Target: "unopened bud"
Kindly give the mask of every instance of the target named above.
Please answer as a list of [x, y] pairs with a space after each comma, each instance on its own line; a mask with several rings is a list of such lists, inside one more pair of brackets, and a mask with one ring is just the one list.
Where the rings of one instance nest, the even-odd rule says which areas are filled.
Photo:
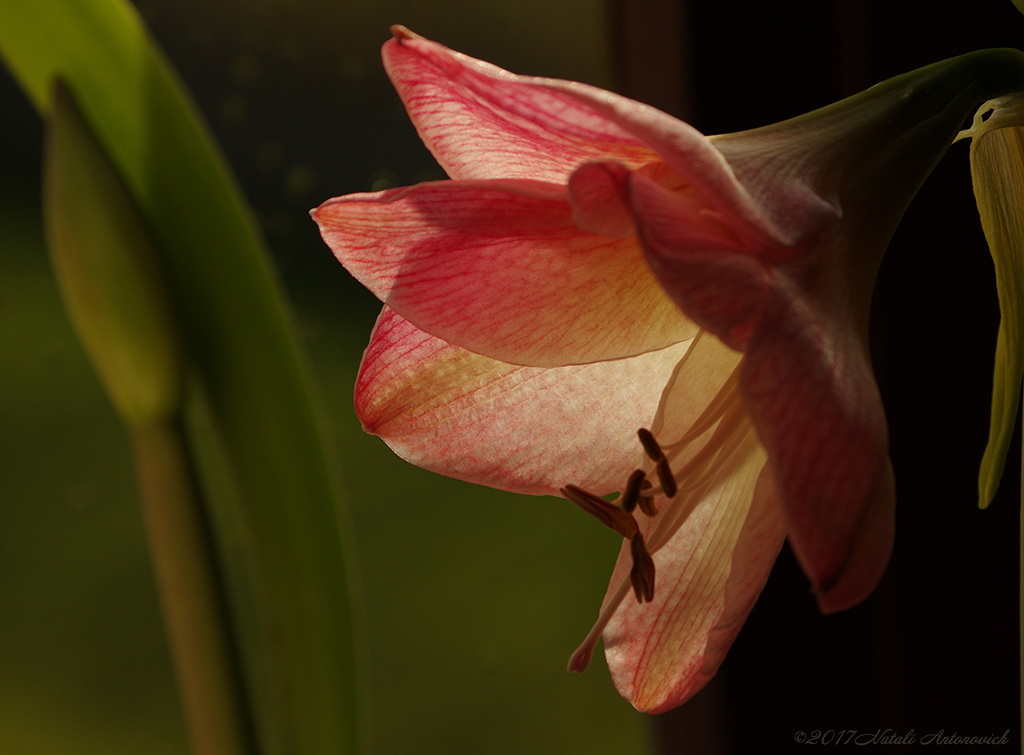
[[157, 251], [147, 232], [146, 223], [124, 184], [63, 83], [55, 83], [46, 132], [43, 206], [46, 234], [56, 277], [70, 318], [115, 407], [127, 423], [136, 424], [169, 416], [179, 406], [181, 371], [178, 343], [170, 302], [159, 267]]

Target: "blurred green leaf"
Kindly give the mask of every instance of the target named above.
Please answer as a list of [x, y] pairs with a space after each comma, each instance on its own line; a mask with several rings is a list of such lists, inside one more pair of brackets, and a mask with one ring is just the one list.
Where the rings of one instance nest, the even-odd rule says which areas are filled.
[[358, 739], [355, 688], [356, 667], [341, 516], [304, 375], [283, 302], [246, 208], [196, 111], [129, 4], [120, 0], [6, 0], [0, 4], [0, 54], [39, 110], [45, 114], [50, 83], [56, 76], [65, 80], [146, 220], [162, 258], [191, 374], [187, 399], [207, 456], [203, 465], [220, 496], [218, 537], [231, 545], [242, 566], [233, 569], [248, 670], [254, 689], [259, 729], [265, 753], [353, 753]]

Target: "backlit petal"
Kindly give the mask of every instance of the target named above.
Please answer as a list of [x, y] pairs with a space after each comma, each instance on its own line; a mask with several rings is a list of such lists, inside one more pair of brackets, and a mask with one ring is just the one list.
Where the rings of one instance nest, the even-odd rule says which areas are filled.
[[659, 349], [693, 336], [697, 328], [683, 317], [644, 263], [642, 254], [632, 238], [613, 239], [580, 231], [574, 223], [562, 188], [535, 182], [463, 182], [443, 181], [372, 194], [357, 194], [330, 200], [313, 212], [323, 236], [344, 266], [377, 296], [420, 329], [465, 349], [509, 363], [546, 367], [624, 357]]
[[600, 158], [616, 160], [633, 167], [658, 159], [656, 154], [635, 137], [576, 98], [545, 86], [549, 79], [514, 75], [493, 65], [453, 51], [437, 43], [413, 35], [389, 40], [382, 49], [385, 67], [423, 141], [449, 175], [455, 179], [518, 178], [564, 182], [576, 167], [590, 160]]
[[637, 461], [636, 428], [649, 424], [657, 409], [663, 387], [690, 344], [684, 343], [629, 359], [547, 369], [511, 365], [480, 356], [425, 334], [386, 307], [382, 312], [365, 353], [356, 386], [356, 410], [367, 431], [381, 436], [398, 455], [418, 466], [460, 479], [522, 493], [553, 494], [570, 481], [601, 495], [619, 489]]
[[604, 161], [595, 161], [582, 166], [573, 173], [568, 184], [569, 197], [574, 221], [582, 230], [614, 238], [635, 237], [636, 227], [626, 186], [629, 170], [622, 164]]
[[779, 228], [735, 178], [731, 167], [712, 142], [693, 127], [654, 108], [604, 90], [574, 82], [514, 75], [493, 65], [453, 51], [434, 42], [413, 35], [387, 41], [383, 49], [384, 64], [424, 142], [452, 178], [520, 178], [564, 182], [577, 166], [592, 160], [611, 160], [634, 169], [653, 162], [664, 162], [705, 197], [714, 209], [735, 220], [740, 235], [752, 243], [787, 244], [789, 228]]

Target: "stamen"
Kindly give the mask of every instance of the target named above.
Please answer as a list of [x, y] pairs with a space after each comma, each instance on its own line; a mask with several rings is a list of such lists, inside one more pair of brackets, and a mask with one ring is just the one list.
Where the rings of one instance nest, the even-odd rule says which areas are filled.
[[[652, 556], [667, 544], [698, 505], [712, 490], [735, 456], [745, 454], [759, 442], [745, 409], [736, 392], [738, 366], [715, 397], [679, 440], [662, 447], [648, 428], [638, 430], [638, 437], [658, 476], [659, 485], [653, 487], [647, 475], [651, 473], [638, 469], [630, 475], [617, 506], [575, 486], [562, 488], [563, 495], [630, 541], [632, 564], [628, 580], [623, 579], [606, 599], [598, 618], [583, 642], [570, 658], [569, 671], [579, 673], [587, 668], [601, 635], [629, 592], [633, 592], [638, 603], [652, 602], [654, 596], [655, 568]], [[658, 494], [673, 499], [662, 518], [653, 523], [645, 538], [632, 514], [637, 507], [651, 518], [659, 514], [653, 502]], [[679, 457], [689, 445], [713, 429], [712, 433], [681, 466], [678, 474], [673, 474], [670, 461]], [[664, 423], [660, 414], [654, 419], [656, 427]]]
[[667, 497], [672, 498], [677, 494], [677, 487], [676, 480], [672, 472], [667, 459], [662, 457], [656, 460], [656, 471], [664, 493]]
[[[649, 517], [657, 516], [659, 512], [654, 503], [654, 496], [641, 496], [638, 500], [638, 505], [642, 512]], [[651, 487], [650, 483], [645, 480], [646, 486], [647, 488]]]
[[621, 508], [628, 513], [632, 513], [636, 506], [640, 498], [641, 487], [651, 488], [651, 484], [646, 480], [646, 476], [643, 470], [637, 469], [630, 476], [627, 482], [621, 501]]
[[756, 442], [752, 425], [727, 417], [720, 430], [710, 444], [699, 452], [683, 470], [685, 483], [681, 488], [682, 503], [674, 506], [660, 522], [656, 532], [651, 533], [647, 545], [652, 553], [658, 552], [670, 539], [691, 514], [693, 509], [714, 485], [732, 457], [748, 445]]
[[639, 532], [631, 538], [631, 552], [633, 563], [630, 575], [630, 579], [636, 598], [639, 603], [649, 602], [653, 600], [654, 592], [655, 568], [653, 561], [645, 545], [643, 535]]
[[736, 435], [741, 426], [746, 414], [742, 406], [735, 406], [725, 413], [712, 439], [687, 462], [680, 471], [678, 478], [684, 482], [678, 487], [684, 492], [700, 485], [711, 467], [721, 465], [723, 451], [743, 438]]
[[[595, 495], [576, 486], [570, 485], [560, 489], [563, 496], [630, 541], [633, 562], [630, 578], [638, 603], [649, 602], [653, 598], [655, 567], [652, 559], [646, 548], [643, 537], [633, 515]], [[630, 479], [637, 491], [633, 495], [634, 501], [638, 496], [638, 492], [643, 480], [643, 472], [639, 476], [632, 474]]]
[[655, 462], [664, 457], [664, 453], [656, 440], [650, 430], [642, 428], [638, 432], [638, 436], [640, 441], [643, 446], [646, 453], [651, 460]]
[[569, 485], [560, 489], [563, 496], [586, 512], [598, 518], [601, 522], [627, 539], [632, 539], [639, 531], [636, 521], [631, 514], [597, 496], [574, 485]]

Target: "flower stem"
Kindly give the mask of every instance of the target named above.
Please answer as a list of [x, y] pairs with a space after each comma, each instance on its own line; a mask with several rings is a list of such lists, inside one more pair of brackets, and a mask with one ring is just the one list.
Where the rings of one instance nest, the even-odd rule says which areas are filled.
[[257, 751], [238, 658], [230, 631], [229, 613], [211, 533], [203, 507], [194, 468], [179, 421], [159, 420], [131, 426], [143, 512], [164, 619], [173, 658], [184, 715], [195, 755], [254, 755]]

